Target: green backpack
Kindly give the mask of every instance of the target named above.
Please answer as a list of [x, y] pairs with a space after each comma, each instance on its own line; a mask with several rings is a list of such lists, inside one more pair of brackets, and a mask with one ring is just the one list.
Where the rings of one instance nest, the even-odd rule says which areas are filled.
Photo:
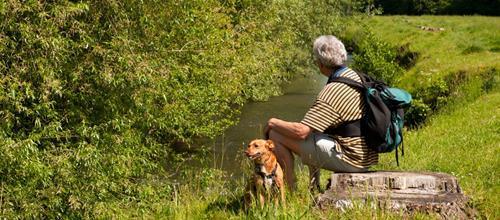
[[[387, 86], [384, 82], [378, 81], [363, 73], [358, 73], [361, 79], [361, 83], [352, 79], [338, 76], [330, 78], [328, 83], [335, 82], [343, 83], [361, 91], [365, 98], [366, 110], [361, 120], [350, 122], [340, 127], [342, 136], [364, 136], [370, 148], [379, 153], [383, 153], [395, 151], [397, 164], [399, 165], [398, 156], [398, 148], [403, 142], [403, 137], [402, 133], [404, 122], [404, 108], [409, 107], [411, 103], [412, 98], [410, 94], [404, 90]], [[402, 155], [404, 155], [404, 148], [402, 145]]]

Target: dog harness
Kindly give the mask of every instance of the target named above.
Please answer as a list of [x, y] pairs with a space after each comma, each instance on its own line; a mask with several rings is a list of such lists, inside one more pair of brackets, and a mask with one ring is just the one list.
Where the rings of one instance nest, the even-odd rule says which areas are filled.
[[262, 171], [262, 166], [255, 166], [255, 172], [261, 176], [263, 178], [264, 182], [264, 189], [268, 191], [268, 187], [272, 188], [276, 188], [277, 184], [276, 186], [275, 176], [276, 178], [276, 172], [278, 164], [276, 164], [276, 165], [272, 171], [271, 174], [267, 175], [266, 174], [266, 173]]

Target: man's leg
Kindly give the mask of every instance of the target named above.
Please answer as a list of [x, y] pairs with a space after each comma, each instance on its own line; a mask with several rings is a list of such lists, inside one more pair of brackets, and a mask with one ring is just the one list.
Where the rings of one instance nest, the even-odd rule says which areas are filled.
[[278, 161], [284, 170], [285, 174], [285, 179], [288, 187], [293, 191], [296, 187], [295, 181], [294, 166], [294, 157], [292, 153], [296, 153], [296, 154], [300, 155], [300, 149], [299, 144], [300, 140], [293, 139], [283, 135], [271, 129], [269, 133], [269, 138], [274, 142], [275, 146], [274, 151], [277, 157]]
[[309, 189], [312, 193], [315, 189], [316, 190], [319, 192], [321, 191], [320, 184], [320, 168], [315, 166], [308, 165], [310, 181], [309, 184]]
[[294, 157], [291, 151], [285, 147], [281, 144], [275, 142], [275, 146], [274, 151], [277, 157], [279, 163], [283, 169], [285, 178], [286, 184], [290, 190], [294, 191], [296, 187], [295, 183], [294, 164]]

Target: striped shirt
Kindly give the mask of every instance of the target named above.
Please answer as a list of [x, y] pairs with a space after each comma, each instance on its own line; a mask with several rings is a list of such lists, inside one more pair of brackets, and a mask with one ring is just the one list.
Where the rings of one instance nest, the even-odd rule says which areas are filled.
[[[333, 82], [326, 85], [318, 95], [316, 100], [304, 117], [301, 123], [306, 125], [320, 132], [324, 132], [328, 128], [334, 128], [339, 126], [346, 122], [361, 119], [365, 106], [364, 100], [361, 93], [355, 89], [345, 84], [336, 82]], [[340, 159], [358, 168], [365, 168], [378, 163], [378, 154], [367, 146], [364, 137], [342, 137], [338, 135], [333, 135], [333, 138], [337, 141], [336, 150], [343, 155]], [[350, 68], [343, 68], [337, 72], [338, 76], [350, 78], [355, 80], [361, 82], [360, 76]]]

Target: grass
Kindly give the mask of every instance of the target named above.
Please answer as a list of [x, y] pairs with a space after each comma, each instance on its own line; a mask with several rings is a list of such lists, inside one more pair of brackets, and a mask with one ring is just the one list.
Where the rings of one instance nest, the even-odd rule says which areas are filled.
[[[496, 17], [470, 16], [378, 16], [366, 21], [375, 33], [383, 40], [397, 47], [405, 45], [411, 50], [420, 54], [417, 61], [399, 80], [399, 86], [418, 92], [430, 84], [453, 76], [458, 85], [448, 85], [451, 92], [446, 105], [439, 110], [421, 129], [407, 132], [405, 141], [406, 149], [406, 156], [401, 162], [401, 167], [394, 167], [394, 155], [383, 155], [381, 162], [375, 169], [391, 169], [442, 172], [453, 174], [458, 178], [465, 194], [471, 197], [472, 204], [478, 209], [481, 216], [490, 219], [500, 219], [499, 181], [497, 172], [500, 168], [500, 100], [498, 85], [500, 78], [500, 57], [499, 53], [500, 43], [500, 19]], [[420, 26], [445, 28], [441, 31], [423, 31]]]
[[[481, 216], [490, 219], [498, 219], [500, 215], [500, 201], [498, 197], [500, 190], [500, 183], [498, 171], [500, 170], [500, 118], [500, 92], [498, 86], [489, 93], [481, 96], [474, 100], [468, 100], [464, 98], [448, 106], [428, 122], [426, 126], [418, 130], [407, 132], [405, 138], [405, 156], [400, 161], [400, 167], [395, 167], [393, 154], [383, 155], [382, 162], [375, 169], [393, 170], [442, 172], [451, 174], [457, 177], [464, 193], [471, 198], [472, 203], [478, 210]], [[472, 84], [463, 87], [474, 87]]]
[[[481, 218], [500, 219], [500, 184], [497, 172], [500, 170], [500, 118], [499, 57], [498, 52], [500, 47], [499, 34], [500, 29], [499, 18], [490, 17], [406, 16], [390, 16], [388, 17], [375, 17], [367, 21], [379, 37], [398, 46], [408, 44], [410, 49], [419, 53], [417, 63], [402, 76], [399, 83], [403, 87], [420, 88], [433, 81], [461, 72], [467, 76], [467, 80], [454, 88], [449, 101], [418, 130], [413, 130], [405, 132], [405, 156], [400, 159], [400, 167], [396, 166], [393, 154], [383, 154], [375, 170], [395, 170], [445, 172], [456, 176], [466, 196], [470, 197], [471, 204], [476, 208]], [[307, 191], [307, 169], [298, 168], [298, 191], [287, 195], [287, 208], [271, 206], [263, 210], [257, 209], [246, 211], [242, 209], [242, 198], [246, 177], [231, 179], [217, 169], [192, 170], [186, 171], [189, 181], [176, 187], [169, 201], [160, 201], [159, 205], [141, 213], [132, 208], [124, 216], [177, 219], [399, 219], [403, 218], [422, 219], [436, 218], [436, 216], [421, 214], [410, 216], [403, 216], [399, 213], [391, 213], [362, 206], [343, 212], [332, 210], [322, 211], [313, 207], [313, 195]], [[423, 31], [417, 26], [441, 27], [446, 30], [435, 32]], [[249, 161], [243, 160], [240, 169], [248, 174], [252, 171]], [[492, 78], [487, 79], [481, 78], [483, 73], [492, 70]], [[330, 172], [322, 172], [324, 181]]]
[[[245, 177], [237, 180], [226, 179], [222, 176], [217, 177], [221, 179], [214, 180], [202, 179], [199, 174], [190, 184], [180, 186], [172, 201], [167, 202], [164, 206], [163, 210], [168, 210], [157, 213], [153, 216], [149, 213], [139, 217], [147, 217], [175, 219], [367, 219], [401, 219], [401, 214], [372, 209], [358, 204], [355, 208], [342, 212], [331, 210], [322, 211], [314, 207], [313, 201], [314, 195], [307, 191], [307, 169], [298, 169], [298, 185], [299, 183], [298, 191], [292, 194], [288, 193], [286, 207], [270, 205], [262, 209], [256, 208], [245, 211], [242, 206], [242, 200], [243, 192], [246, 182]], [[428, 219], [436, 216], [432, 216], [421, 214], [417, 214], [411, 217], [417, 219]], [[249, 173], [252, 169], [241, 168]], [[323, 172], [323, 176], [326, 177], [330, 172]]]
[[[442, 79], [448, 75], [459, 72], [466, 72], [470, 75], [478, 74], [492, 68], [500, 69], [500, 56], [498, 52], [500, 51], [500, 17], [470, 16], [377, 16], [365, 21], [373, 32], [383, 40], [399, 47], [404, 45], [408, 46], [411, 51], [417, 51], [419, 55], [417, 63], [412, 67], [400, 78], [399, 85], [410, 90], [421, 88], [433, 81]], [[445, 28], [441, 31], [427, 31], [420, 28], [422, 26], [440, 28]]]

